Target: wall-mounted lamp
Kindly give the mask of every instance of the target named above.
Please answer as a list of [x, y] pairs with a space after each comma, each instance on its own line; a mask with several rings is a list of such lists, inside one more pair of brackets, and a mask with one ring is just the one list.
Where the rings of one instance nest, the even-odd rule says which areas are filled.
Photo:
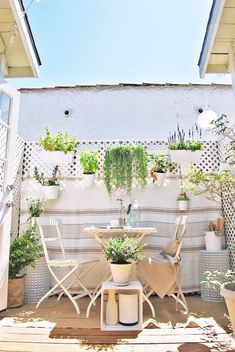
[[66, 109], [64, 112], [64, 116], [67, 117], [69, 117], [71, 115], [72, 111], [71, 109]]
[[217, 113], [214, 111], [209, 109], [205, 110], [204, 110], [201, 108], [198, 109], [199, 114], [198, 119], [198, 124], [200, 128], [205, 130], [208, 131], [213, 129], [214, 127], [214, 125], [212, 123], [212, 121], [217, 119], [218, 117]]

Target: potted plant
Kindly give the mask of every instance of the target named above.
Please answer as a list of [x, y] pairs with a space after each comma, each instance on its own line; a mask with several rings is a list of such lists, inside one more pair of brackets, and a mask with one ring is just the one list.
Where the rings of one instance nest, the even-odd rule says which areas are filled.
[[98, 170], [99, 166], [99, 156], [97, 152], [87, 149], [83, 149], [81, 152], [80, 158], [80, 162], [83, 168], [84, 182], [84, 184], [88, 186], [92, 186], [94, 184], [95, 176], [95, 172]]
[[77, 139], [74, 137], [70, 137], [67, 132], [63, 133], [59, 131], [54, 137], [51, 133], [47, 127], [46, 130], [46, 136], [40, 136], [38, 144], [43, 148], [41, 155], [44, 161], [51, 164], [66, 163], [66, 164], [72, 161], [73, 153], [76, 152], [77, 143]]
[[30, 221], [30, 225], [32, 226], [36, 224], [36, 218], [40, 217], [40, 216], [44, 209], [46, 204], [46, 202], [43, 198], [37, 197], [31, 197], [26, 199], [27, 204], [29, 213], [30, 215], [27, 221]]
[[59, 185], [57, 175], [59, 171], [58, 165], [57, 165], [53, 167], [53, 168], [51, 177], [47, 178], [45, 177], [43, 172], [39, 172], [39, 171], [37, 167], [34, 168], [34, 177], [43, 187], [45, 195], [48, 200], [53, 200], [58, 198], [60, 186]]
[[129, 276], [131, 271], [131, 269], [133, 262], [137, 262], [143, 259], [144, 257], [140, 252], [142, 251], [145, 245], [139, 243], [139, 239], [138, 239], [124, 235], [124, 236], [120, 237], [116, 237], [108, 239], [104, 244], [104, 251], [106, 258], [110, 263], [111, 270], [114, 282], [118, 285], [124, 285], [128, 284], [129, 280]]
[[224, 219], [222, 216], [217, 218], [216, 224], [214, 224], [211, 220], [208, 226], [208, 231], [205, 232], [205, 238], [206, 250], [209, 251], [221, 251], [222, 247], [222, 239], [224, 227]]
[[182, 211], [185, 211], [189, 209], [189, 204], [190, 200], [188, 196], [185, 194], [187, 193], [182, 191], [178, 197], [177, 199], [178, 209]]
[[108, 147], [105, 152], [103, 172], [104, 176], [104, 182], [107, 192], [111, 195], [113, 191], [119, 188], [126, 189], [128, 193], [130, 193], [134, 184], [138, 187], [143, 188], [146, 186], [147, 168], [147, 153], [145, 147], [141, 145], [132, 146], [128, 145], [120, 145], [122, 146]]
[[231, 323], [232, 324], [233, 334], [235, 337], [235, 273], [230, 270], [224, 271], [226, 272], [216, 270], [211, 272], [209, 271], [205, 272], [204, 275], [203, 279], [201, 282], [201, 284], [219, 294], [225, 299]]
[[41, 257], [42, 253], [42, 249], [38, 239], [35, 232], [35, 226], [28, 229], [24, 232], [18, 237], [13, 240], [10, 247], [9, 264], [9, 270], [8, 293], [8, 308], [18, 307], [23, 305], [24, 299], [24, 274], [23, 269], [29, 266], [34, 266], [36, 260]]
[[184, 130], [180, 128], [178, 124], [176, 132], [169, 136], [168, 141], [168, 145], [171, 161], [176, 163], [181, 164], [187, 165], [191, 163], [199, 163], [201, 158], [203, 142], [200, 140], [201, 136], [201, 131], [196, 124], [195, 129], [193, 128], [188, 131], [188, 137], [186, 140], [186, 134]]
[[[234, 185], [235, 183], [235, 178], [232, 170], [223, 170], [215, 172], [206, 173], [196, 167], [192, 167], [188, 173], [185, 182], [185, 186], [188, 191], [196, 195], [205, 195], [207, 199], [215, 202], [221, 205], [223, 201], [223, 196], [226, 192], [229, 185], [231, 185], [229, 192], [229, 197], [227, 201], [234, 210], [235, 206], [234, 199], [235, 195]], [[209, 231], [206, 231], [206, 242], [208, 250], [221, 250], [221, 237], [218, 237], [217, 234], [222, 235], [224, 226], [224, 218], [223, 209], [222, 207], [221, 215], [218, 219], [216, 225], [210, 224]], [[229, 216], [228, 219], [229, 222]]]
[[171, 172], [175, 169], [174, 168], [173, 164], [169, 162], [169, 158], [167, 154], [162, 152], [157, 154], [151, 153], [149, 155], [149, 161], [151, 169], [150, 170], [150, 176], [153, 180], [153, 183], [157, 183], [158, 185], [162, 185], [164, 181], [165, 175], [167, 172]]

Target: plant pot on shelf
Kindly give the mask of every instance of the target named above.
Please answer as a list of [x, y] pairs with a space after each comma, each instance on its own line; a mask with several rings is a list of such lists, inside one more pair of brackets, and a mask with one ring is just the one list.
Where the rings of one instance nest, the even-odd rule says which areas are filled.
[[53, 200], [58, 199], [59, 195], [59, 191], [60, 187], [59, 185], [54, 185], [56, 186], [43, 186], [45, 197], [49, 200]]
[[163, 185], [166, 173], [154, 172], [155, 178], [156, 176], [156, 181], [155, 183], [160, 186]]
[[179, 200], [177, 201], [178, 205], [178, 209], [181, 211], [185, 211], [189, 209], [189, 202], [191, 201], [187, 200]]
[[24, 303], [24, 298], [25, 282], [24, 277], [19, 277], [15, 279], [9, 279], [8, 282], [8, 300], [7, 307], [9, 308], [13, 308], [22, 306]]
[[66, 154], [62, 151], [49, 151], [41, 150], [40, 152], [40, 156], [43, 161], [48, 164], [54, 165], [61, 164], [67, 164], [72, 162], [73, 158], [73, 152], [67, 152]]
[[112, 272], [113, 281], [118, 285], [124, 285], [128, 283], [130, 274], [131, 273], [132, 263], [121, 263], [123, 264], [110, 263], [111, 272]]
[[95, 179], [95, 173], [89, 173], [91, 174], [85, 173], [83, 173], [83, 185], [88, 187], [92, 187], [94, 185]]
[[229, 314], [230, 320], [232, 325], [233, 333], [234, 337], [235, 335], [235, 283], [223, 283], [220, 288], [220, 292], [221, 296], [225, 298], [226, 303]]
[[205, 238], [206, 250], [209, 251], [221, 251], [222, 247], [222, 243], [221, 232], [219, 231], [206, 231], [205, 234]]
[[200, 162], [200, 159], [202, 154], [202, 150], [190, 151], [192, 150], [169, 150], [169, 153], [171, 161], [178, 164], [191, 164], [191, 163], [195, 164]]

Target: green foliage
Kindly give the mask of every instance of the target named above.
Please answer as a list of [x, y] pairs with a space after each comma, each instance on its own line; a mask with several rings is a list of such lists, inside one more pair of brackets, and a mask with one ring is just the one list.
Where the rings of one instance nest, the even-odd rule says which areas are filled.
[[222, 115], [212, 122], [214, 126], [214, 130], [217, 134], [227, 138], [228, 142], [229, 142], [228, 153], [226, 160], [228, 160], [231, 165], [235, 165], [235, 128], [230, 124], [228, 119], [226, 115], [222, 114]]
[[173, 164], [169, 162], [168, 154], [162, 152], [160, 153], [155, 154], [153, 153], [149, 153], [148, 155], [149, 159], [148, 160], [150, 164], [151, 165], [152, 165], [150, 172], [155, 172], [162, 173], [171, 172], [174, 170], [174, 166]]
[[227, 270], [226, 272], [216, 270], [214, 271], [207, 271], [203, 273], [201, 284], [203, 284], [205, 287], [215, 289], [219, 289], [222, 284], [225, 283], [235, 283], [235, 274], [231, 270]]
[[143, 250], [143, 249], [145, 245], [143, 244], [139, 244], [139, 240], [135, 238], [124, 235], [125, 236], [111, 238], [106, 241], [104, 245], [104, 249], [105, 255], [107, 260], [111, 261], [113, 263], [126, 263], [130, 260], [136, 262], [141, 261], [144, 257], [145, 256], [139, 253]]
[[174, 143], [169, 144], [168, 147], [171, 150], [189, 150], [191, 151], [202, 150], [203, 142], [199, 140], [194, 140], [196, 141], [178, 141]]
[[9, 266], [9, 278], [16, 278], [16, 276], [20, 274], [20, 271], [28, 266], [34, 266], [36, 260], [42, 256], [42, 248], [37, 237], [35, 230], [35, 225], [24, 232], [17, 238], [13, 240], [10, 247]]
[[45, 178], [44, 173], [39, 171], [37, 167], [34, 168], [34, 178], [43, 186], [57, 186], [59, 185], [57, 175], [59, 171], [59, 168], [57, 164], [53, 169], [52, 174], [50, 178]]
[[98, 170], [99, 166], [99, 156], [97, 152], [87, 149], [83, 149], [80, 156], [80, 162], [83, 168], [83, 172], [86, 174], [92, 174], [96, 172]]
[[185, 188], [190, 192], [196, 195], [204, 194], [209, 199], [216, 202], [221, 202], [223, 198], [223, 191], [224, 193], [229, 185], [232, 185], [230, 194], [233, 204], [235, 200], [235, 178], [233, 173], [229, 170], [223, 170], [217, 173], [214, 172], [206, 173], [195, 167], [192, 167], [187, 175], [185, 183]]
[[67, 133], [58, 132], [56, 136], [52, 136], [52, 135], [48, 128], [46, 128], [46, 136], [44, 137], [40, 136], [39, 141], [39, 145], [46, 151], [62, 151], [66, 154], [71, 151], [76, 151], [77, 143], [77, 139], [73, 137], [69, 137]]
[[132, 146], [128, 146], [124, 145], [123, 146], [119, 146], [107, 148], [105, 152], [104, 165], [104, 182], [107, 190], [110, 195], [113, 190], [120, 188], [126, 189], [130, 193], [132, 189], [134, 183], [139, 187], [143, 188], [146, 186], [147, 166], [147, 153], [143, 145]]
[[30, 215], [29, 219], [33, 218], [34, 217], [40, 217], [40, 216], [44, 209], [46, 204], [46, 201], [44, 199], [35, 197], [30, 197], [32, 198], [26, 199], [28, 208]]

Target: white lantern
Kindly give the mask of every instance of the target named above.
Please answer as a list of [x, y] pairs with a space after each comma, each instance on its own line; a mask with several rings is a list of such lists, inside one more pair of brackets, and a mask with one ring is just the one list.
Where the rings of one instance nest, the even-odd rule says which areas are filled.
[[204, 110], [203, 112], [199, 114], [198, 119], [198, 124], [200, 128], [208, 131], [213, 129], [214, 128], [214, 124], [213, 126], [212, 121], [217, 119], [218, 117], [217, 113], [212, 110]]

